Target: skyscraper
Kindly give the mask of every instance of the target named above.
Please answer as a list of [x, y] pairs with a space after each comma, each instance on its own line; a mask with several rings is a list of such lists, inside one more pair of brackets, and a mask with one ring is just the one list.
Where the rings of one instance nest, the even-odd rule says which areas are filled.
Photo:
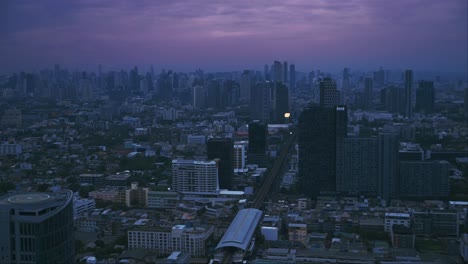
[[336, 189], [336, 143], [338, 139], [346, 135], [347, 121], [347, 110], [345, 106], [327, 107], [314, 105], [310, 105], [300, 115], [298, 127], [299, 161], [299, 183], [300, 191], [310, 197], [315, 197], [322, 192], [334, 192]]
[[420, 113], [426, 114], [430, 114], [434, 112], [434, 102], [435, 98], [434, 83], [431, 81], [421, 81], [420, 80], [418, 89], [416, 91], [416, 101], [415, 110]]
[[406, 117], [411, 119], [413, 117], [412, 100], [412, 94], [413, 78], [413, 74], [412, 70], [406, 70], [405, 73], [405, 115]]
[[207, 155], [209, 160], [219, 159], [218, 164], [218, 169], [219, 187], [222, 189], [232, 189], [233, 169], [233, 158], [234, 153], [233, 146], [233, 142], [231, 138], [210, 138], [207, 142]]
[[378, 169], [379, 185], [378, 192], [380, 196], [384, 199], [388, 201], [390, 198], [394, 198], [398, 196], [398, 156], [399, 144], [398, 135], [390, 132], [385, 132], [378, 135]]
[[53, 193], [11, 193], [0, 198], [0, 232], [2, 235], [0, 238], [0, 263], [10, 264], [21, 263], [75, 263], [75, 246], [73, 216], [73, 192], [68, 190], [64, 190]]
[[288, 64], [285, 60], [283, 63], [283, 68], [282, 66], [283, 72], [283, 80], [284, 84], [287, 84], [288, 82]]
[[371, 138], [342, 138], [337, 140], [336, 174], [336, 191], [341, 193], [352, 194], [377, 194], [378, 186], [378, 142], [377, 137]]
[[270, 79], [270, 73], [268, 68], [268, 64], [265, 64], [264, 67], [264, 79], [265, 81], [269, 81]]
[[350, 89], [350, 83], [349, 72], [349, 68], [344, 68], [343, 73], [343, 80], [342, 87], [343, 91], [346, 91]]
[[270, 82], [262, 82], [256, 84], [250, 91], [250, 105], [249, 103], [250, 111], [250, 116], [252, 120], [260, 120], [266, 122], [270, 120], [271, 116], [271, 92], [273, 88], [273, 84]]
[[284, 121], [284, 114], [290, 112], [289, 107], [289, 92], [288, 88], [285, 84], [281, 83], [276, 83], [274, 89], [274, 120], [278, 123], [283, 123]]
[[257, 164], [261, 166], [265, 165], [266, 161], [267, 134], [268, 132], [267, 125], [257, 120], [249, 123], [248, 131], [249, 131], [248, 135], [249, 139], [248, 152], [247, 157], [248, 163], [253, 164]]
[[399, 171], [399, 195], [403, 197], [413, 197], [437, 199], [438, 198], [444, 198], [449, 196], [449, 163], [446, 161], [401, 161]]
[[294, 64], [290, 64], [289, 75], [290, 73], [289, 82], [289, 88], [291, 91], [295, 91], [296, 81], [296, 75], [295, 66]]
[[281, 62], [277, 61], [274, 61], [273, 68], [273, 81], [276, 82], [283, 82], [283, 71]]
[[363, 101], [363, 107], [365, 110], [369, 110], [370, 109], [372, 105], [373, 91], [373, 82], [371, 78], [365, 78], [364, 96]]
[[384, 71], [381, 66], [380, 69], [377, 71], [373, 73], [373, 81], [375, 86], [378, 87], [382, 87], [385, 83], [385, 71]]
[[338, 105], [338, 93], [335, 81], [333, 79], [329, 78], [324, 78], [320, 83], [320, 106], [329, 107], [333, 107], [337, 105]]
[[241, 76], [240, 83], [240, 99], [248, 101], [250, 98], [250, 92], [252, 85], [252, 79], [250, 71], [246, 70], [245, 69]]

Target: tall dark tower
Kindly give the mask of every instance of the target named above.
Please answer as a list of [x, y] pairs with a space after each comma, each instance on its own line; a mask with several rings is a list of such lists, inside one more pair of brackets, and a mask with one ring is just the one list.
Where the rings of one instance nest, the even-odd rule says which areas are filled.
[[250, 116], [252, 120], [260, 120], [265, 122], [270, 120], [271, 114], [271, 95], [273, 87], [272, 82], [262, 82], [257, 84], [251, 88], [250, 93], [249, 108], [250, 106]]
[[416, 111], [417, 111], [424, 114], [430, 114], [434, 112], [434, 99], [435, 101], [434, 94], [435, 94], [434, 87], [434, 83], [431, 81], [421, 81], [420, 80], [418, 89], [416, 91], [416, 103], [415, 107]]
[[341, 138], [346, 136], [347, 120], [347, 110], [345, 106], [325, 107], [315, 105], [311, 105], [302, 112], [299, 119], [298, 130], [299, 158], [299, 187], [301, 192], [314, 199], [319, 193], [336, 192], [336, 149], [337, 139]]
[[379, 188], [378, 192], [381, 197], [387, 201], [398, 196], [398, 151], [399, 147], [398, 134], [385, 132], [378, 135], [378, 166]]
[[412, 70], [406, 70], [405, 73], [405, 115], [407, 118], [411, 118], [413, 117], [412, 104], [412, 94], [413, 78], [413, 74]]
[[373, 80], [370, 78], [365, 78], [364, 97], [363, 104], [363, 108], [367, 110], [369, 110], [371, 107], [372, 103], [373, 85]]
[[285, 60], [285, 62], [283, 62], [283, 83], [286, 84], [288, 83], [288, 64]]
[[289, 92], [288, 88], [285, 84], [281, 83], [277, 83], [275, 84], [274, 93], [274, 120], [278, 123], [283, 123], [284, 121], [284, 114], [290, 112], [289, 107]]
[[337, 105], [338, 103], [338, 93], [335, 81], [333, 79], [329, 78], [324, 78], [320, 83], [320, 106], [328, 107], [332, 107]]
[[247, 159], [250, 164], [257, 164], [261, 166], [265, 165], [266, 161], [267, 134], [268, 132], [267, 125], [256, 120], [249, 124], [248, 132], [249, 141]]
[[234, 153], [233, 142], [231, 138], [210, 138], [207, 142], [207, 155], [209, 160], [219, 159], [218, 164], [218, 173], [219, 185], [220, 189], [232, 189], [233, 169], [233, 163]]
[[289, 75], [290, 73], [289, 82], [289, 89], [291, 89], [291, 91], [295, 91], [296, 79], [296, 75], [295, 66], [294, 64], [290, 64]]

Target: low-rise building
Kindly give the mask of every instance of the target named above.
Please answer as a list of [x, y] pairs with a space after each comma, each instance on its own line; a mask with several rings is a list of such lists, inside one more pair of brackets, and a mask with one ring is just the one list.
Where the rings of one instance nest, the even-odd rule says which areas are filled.
[[392, 230], [392, 226], [396, 224], [401, 225], [403, 225], [410, 228], [410, 224], [411, 218], [409, 213], [400, 213], [392, 212], [390, 213], [385, 213], [385, 224], [384, 228], [385, 232], [390, 233]]

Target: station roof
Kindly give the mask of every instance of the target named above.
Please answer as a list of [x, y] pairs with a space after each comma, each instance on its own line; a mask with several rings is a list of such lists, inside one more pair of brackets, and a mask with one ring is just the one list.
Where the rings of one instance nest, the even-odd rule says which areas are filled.
[[251, 208], [245, 209], [239, 211], [219, 243], [216, 248], [217, 249], [228, 247], [233, 247], [241, 249], [245, 251], [246, 250], [255, 231], [256, 227], [261, 219], [262, 211], [256, 209]]

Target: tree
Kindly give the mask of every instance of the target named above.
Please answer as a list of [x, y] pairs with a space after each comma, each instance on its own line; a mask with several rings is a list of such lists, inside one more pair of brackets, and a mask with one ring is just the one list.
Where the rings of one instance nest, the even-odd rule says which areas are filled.
[[10, 190], [15, 189], [15, 184], [9, 181], [0, 181], [0, 193], [5, 193], [9, 191]]

